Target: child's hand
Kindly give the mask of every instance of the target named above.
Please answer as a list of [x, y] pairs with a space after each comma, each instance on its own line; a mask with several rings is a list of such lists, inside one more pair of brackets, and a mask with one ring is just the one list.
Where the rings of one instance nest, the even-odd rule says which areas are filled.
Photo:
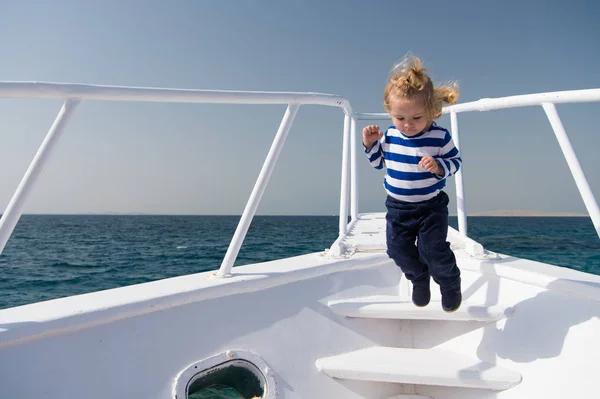
[[429, 156], [423, 156], [419, 163], [419, 166], [425, 169], [431, 173], [441, 176], [445, 174], [441, 166], [433, 157]]
[[379, 131], [379, 126], [375, 125], [369, 125], [364, 128], [362, 132], [363, 136], [363, 142], [368, 151], [370, 150], [373, 144], [383, 136], [383, 133]]

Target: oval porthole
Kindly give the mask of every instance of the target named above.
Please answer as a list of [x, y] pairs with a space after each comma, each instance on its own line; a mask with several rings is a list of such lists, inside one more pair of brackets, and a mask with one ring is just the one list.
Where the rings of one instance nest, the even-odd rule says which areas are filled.
[[261, 358], [255, 354], [243, 351], [229, 351], [190, 365], [178, 375], [174, 387], [174, 394], [176, 399], [215, 399], [219, 398], [244, 399], [276, 399], [275, 381], [271, 370]]

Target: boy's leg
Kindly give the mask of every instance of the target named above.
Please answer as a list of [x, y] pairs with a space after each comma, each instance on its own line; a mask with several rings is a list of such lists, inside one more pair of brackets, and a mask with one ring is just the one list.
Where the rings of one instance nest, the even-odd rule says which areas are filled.
[[386, 204], [388, 211], [386, 215], [386, 231], [387, 253], [400, 268], [413, 285], [413, 292], [412, 297], [413, 303], [418, 306], [426, 306], [430, 300], [430, 277], [426, 265], [420, 260], [418, 251], [415, 243], [418, 230], [418, 220], [411, 214], [415, 212], [410, 205], [405, 208], [401, 204], [389, 198]]
[[447, 241], [448, 223], [448, 210], [447, 206], [449, 201], [448, 196], [442, 191], [435, 200], [427, 204], [430, 210], [422, 220], [419, 232], [418, 249], [419, 254], [427, 264], [430, 273], [436, 283], [439, 284], [442, 297], [442, 305], [445, 311], [453, 311], [458, 309], [462, 301], [460, 271], [456, 263], [455, 257]]

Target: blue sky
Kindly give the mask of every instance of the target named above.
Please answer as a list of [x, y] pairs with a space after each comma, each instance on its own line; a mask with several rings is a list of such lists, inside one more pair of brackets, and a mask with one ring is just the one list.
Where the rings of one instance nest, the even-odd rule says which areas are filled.
[[[205, 89], [311, 91], [344, 95], [358, 112], [382, 112], [382, 92], [390, 67], [409, 51], [423, 59], [435, 82], [458, 80], [461, 90], [460, 102], [519, 94], [600, 87], [600, 29], [595, 17], [600, 13], [600, 6], [595, 1], [360, 1], [354, 0], [266, 1], [180, 1], [106, 0], [101, 2], [0, 0], [0, 81], [41, 81]], [[28, 200], [25, 213], [83, 213], [130, 212], [170, 214], [241, 214], [286, 107], [274, 106], [109, 103], [92, 101], [81, 104]], [[586, 213], [585, 208], [541, 107], [459, 115], [467, 207], [469, 211], [520, 210]], [[338, 211], [343, 113], [333, 108], [310, 106], [301, 108], [257, 213], [335, 215]], [[61, 105], [61, 101], [0, 99], [0, 207], [4, 209]], [[597, 104], [557, 106], [596, 197], [600, 197], [600, 130], [594, 118], [600, 110]], [[360, 211], [384, 211], [383, 172], [375, 170], [359, 155]], [[446, 188], [451, 197], [455, 194], [453, 177]], [[438, 123], [450, 127], [446, 116]]]

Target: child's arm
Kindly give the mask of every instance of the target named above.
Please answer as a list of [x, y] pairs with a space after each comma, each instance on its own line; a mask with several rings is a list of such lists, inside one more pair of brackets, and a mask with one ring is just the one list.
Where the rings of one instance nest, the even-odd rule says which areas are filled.
[[444, 144], [441, 149], [439, 157], [436, 157], [435, 159], [443, 169], [443, 173], [439, 174], [441, 178], [446, 178], [451, 176], [455, 174], [460, 168], [462, 161], [460, 154], [458, 150], [455, 146], [449, 133], [446, 132], [444, 140]]
[[433, 174], [440, 178], [444, 175], [444, 170], [440, 162], [435, 159], [431, 156], [428, 155], [421, 158], [418, 165]]
[[366, 155], [367, 155], [372, 166], [378, 169], [383, 169], [383, 154], [379, 140], [383, 137], [383, 133], [379, 131], [379, 127], [375, 125], [371, 125], [363, 128], [363, 143], [365, 150]]
[[444, 140], [444, 144], [441, 149], [439, 157], [425, 156], [420, 160], [419, 165], [440, 179], [446, 178], [455, 174], [460, 168], [462, 161], [458, 150], [454, 145], [450, 135], [447, 131]]

